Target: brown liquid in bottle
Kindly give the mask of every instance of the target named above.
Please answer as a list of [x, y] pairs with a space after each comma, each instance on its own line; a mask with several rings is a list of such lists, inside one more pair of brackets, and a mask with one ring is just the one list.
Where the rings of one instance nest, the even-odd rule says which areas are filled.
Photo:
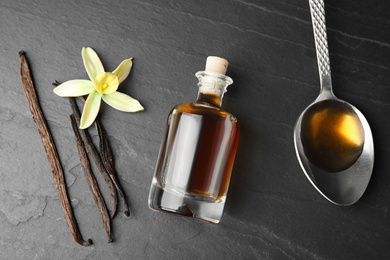
[[227, 87], [233, 83], [232, 79], [225, 75], [228, 63], [225, 59], [213, 56], [207, 58], [205, 71], [198, 71], [195, 75], [198, 79], [198, 95], [195, 103], [186, 103], [176, 106], [169, 115], [166, 128], [161, 146], [149, 195], [148, 204], [151, 209], [159, 211], [174, 213], [213, 223], [218, 223], [222, 216], [239, 138], [239, 124], [236, 118], [230, 113], [221, 110], [222, 99]]
[[363, 127], [357, 114], [345, 103], [333, 100], [325, 100], [314, 105], [309, 108], [302, 119], [301, 132], [301, 138], [305, 154], [311, 163], [317, 167], [327, 172], [339, 172], [345, 170], [354, 164], [358, 159], [363, 151], [364, 141], [364, 132]]
[[[181, 189], [186, 193], [207, 198], [211, 200], [218, 200], [225, 195], [228, 189], [233, 164], [238, 142], [239, 130], [239, 124], [235, 117], [228, 113], [208, 105], [203, 105], [207, 102], [199, 102], [195, 103], [188, 103], [180, 105], [173, 110], [170, 117], [170, 128], [164, 141], [166, 147], [166, 152], [169, 153], [168, 163], [164, 162], [157, 166], [157, 172], [164, 172], [162, 187], [168, 187], [172, 184], [174, 189]], [[160, 156], [166, 156], [165, 152]]]

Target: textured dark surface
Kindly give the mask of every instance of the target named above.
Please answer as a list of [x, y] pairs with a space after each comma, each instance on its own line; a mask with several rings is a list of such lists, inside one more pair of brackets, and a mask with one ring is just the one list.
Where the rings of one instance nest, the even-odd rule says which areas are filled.
[[[335, 206], [322, 197], [311, 185], [299, 167], [293, 144], [293, 126], [300, 113], [318, 95], [319, 83], [308, 2], [304, 0], [154, 1], [23, 1], [1, 0], [0, 8], [0, 259], [224, 259], [360, 259], [390, 259], [390, 188], [390, 122], [387, 117], [390, 112], [390, 4], [388, 0], [364, 0], [325, 1], [334, 90], [335, 94], [358, 107], [369, 121], [374, 135], [376, 158], [373, 176], [366, 192], [360, 201], [349, 207]], [[242, 132], [225, 212], [220, 224], [214, 225], [154, 212], [147, 208], [148, 193], [167, 115], [172, 107], [178, 103], [195, 101], [197, 93], [195, 71], [202, 70], [207, 55], [219, 55], [231, 61], [228, 73], [235, 81], [224, 98], [224, 108], [239, 118]], [[107, 130], [114, 152], [118, 172], [132, 208], [130, 219], [120, 212], [113, 222], [113, 243], [108, 245], [98, 212], [81, 170], [76, 145], [69, 120], [70, 108], [67, 100], [53, 94], [51, 82], [78, 78], [87, 79], [81, 59], [81, 49], [84, 45], [94, 48], [108, 71], [113, 70], [125, 58], [134, 57], [134, 66], [130, 76], [119, 89], [139, 100], [146, 110], [135, 114], [118, 112], [104, 104], [101, 111], [101, 119]], [[20, 79], [18, 53], [25, 49], [31, 65], [40, 102], [54, 137], [63, 164], [71, 198], [83, 236], [94, 240], [93, 247], [85, 248], [74, 242], [63, 216], [45, 153], [25, 100]], [[109, 191], [97, 170], [96, 176], [107, 201]], [[91, 131], [95, 142], [98, 138], [95, 131]]]

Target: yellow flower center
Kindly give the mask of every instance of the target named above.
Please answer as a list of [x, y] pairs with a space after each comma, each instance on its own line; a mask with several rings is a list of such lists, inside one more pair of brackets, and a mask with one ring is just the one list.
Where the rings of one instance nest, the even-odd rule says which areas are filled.
[[117, 89], [119, 84], [119, 80], [117, 76], [110, 72], [100, 72], [96, 77], [94, 81], [94, 86], [97, 91], [101, 94], [109, 94], [115, 92]]

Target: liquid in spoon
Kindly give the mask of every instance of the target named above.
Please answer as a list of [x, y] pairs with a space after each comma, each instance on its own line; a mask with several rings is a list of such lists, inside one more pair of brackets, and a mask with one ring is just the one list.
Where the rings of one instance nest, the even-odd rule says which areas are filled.
[[343, 102], [335, 100], [324, 100], [313, 105], [308, 109], [302, 119], [301, 132], [301, 138], [304, 152], [309, 161], [318, 168], [330, 173], [339, 172], [347, 169], [353, 165], [358, 159], [363, 151], [364, 141], [364, 129], [358, 116], [353, 109]]

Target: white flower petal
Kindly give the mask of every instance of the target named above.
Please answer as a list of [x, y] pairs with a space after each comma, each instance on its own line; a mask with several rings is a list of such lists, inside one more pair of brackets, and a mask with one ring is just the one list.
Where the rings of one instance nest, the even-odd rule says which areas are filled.
[[64, 97], [74, 97], [83, 96], [88, 94], [95, 89], [93, 83], [89, 80], [70, 80], [61, 84], [55, 88], [54, 87], [53, 92], [59, 96]]
[[99, 57], [93, 49], [89, 47], [85, 48], [85, 46], [82, 50], [82, 55], [85, 68], [92, 82], [96, 79], [95, 78], [99, 73], [104, 72], [104, 68]]
[[107, 94], [102, 94], [102, 97], [105, 102], [109, 105], [118, 110], [125, 112], [136, 112], [144, 109], [140, 103], [135, 99], [125, 94], [118, 92], [113, 92], [115, 93]]
[[85, 103], [85, 104], [80, 122], [80, 129], [84, 129], [89, 127], [95, 120], [98, 114], [100, 108], [101, 102], [101, 94], [94, 90], [89, 95]]
[[132, 58], [130, 58], [121, 62], [121, 63], [113, 72], [118, 78], [119, 79], [119, 83], [123, 82], [127, 77], [129, 74], [132, 67]]

